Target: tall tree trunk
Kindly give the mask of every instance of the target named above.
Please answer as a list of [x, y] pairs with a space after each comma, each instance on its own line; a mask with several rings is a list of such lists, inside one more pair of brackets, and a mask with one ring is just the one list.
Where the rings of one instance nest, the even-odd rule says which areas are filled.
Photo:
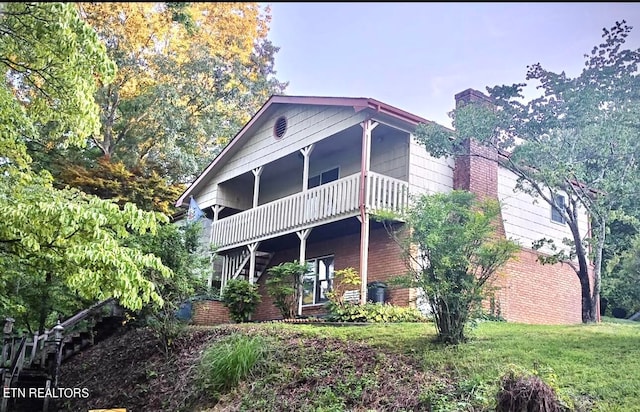
[[592, 295], [592, 300], [593, 304], [592, 311], [592, 318], [597, 321], [598, 317], [597, 308], [599, 308], [601, 280], [602, 263], [606, 232], [606, 222], [605, 218], [602, 218], [598, 223], [598, 233], [596, 245], [594, 268], [594, 285]]
[[589, 267], [587, 257], [587, 253], [582, 242], [577, 221], [577, 214], [573, 213], [573, 218], [567, 222], [572, 234], [576, 249], [576, 254], [578, 261], [578, 266], [576, 273], [579, 279], [581, 287], [581, 307], [582, 323], [588, 323], [594, 322], [598, 319], [595, 316], [595, 305], [592, 297], [590, 283]]

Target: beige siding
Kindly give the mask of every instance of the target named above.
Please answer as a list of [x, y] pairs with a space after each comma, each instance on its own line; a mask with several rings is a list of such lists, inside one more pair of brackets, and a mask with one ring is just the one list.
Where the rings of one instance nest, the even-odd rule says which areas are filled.
[[429, 194], [452, 191], [453, 186], [453, 170], [454, 162], [452, 158], [435, 158], [428, 154], [425, 148], [415, 140], [412, 135], [410, 146], [410, 154], [409, 158], [410, 162], [409, 175], [410, 192], [413, 194], [425, 193]]
[[[267, 164], [345, 129], [361, 122], [366, 118], [364, 112], [355, 112], [353, 108], [347, 107], [317, 106], [285, 106], [279, 108], [266, 118], [238, 151], [231, 158], [227, 160], [222, 168], [197, 195], [197, 199], [203, 207], [210, 206], [216, 202], [216, 189], [217, 184], [250, 171], [254, 168]], [[288, 124], [286, 133], [280, 141], [273, 138], [273, 128], [275, 120], [282, 115], [286, 116]]]
[[302, 191], [302, 167], [294, 170], [286, 170], [276, 179], [262, 180], [260, 184], [259, 204], [264, 204], [293, 194]]
[[346, 150], [330, 153], [319, 158], [312, 153], [309, 171], [309, 178], [316, 175], [339, 166], [339, 178], [347, 176], [360, 171], [361, 167], [361, 152], [359, 148], [356, 150]]
[[218, 186], [217, 197], [214, 203], [240, 210], [245, 210], [251, 208], [253, 204], [253, 182], [249, 183], [245, 182], [242, 189], [240, 189], [231, 185], [222, 184]]
[[407, 179], [409, 152], [409, 134], [397, 132], [392, 134], [379, 136], [375, 134], [378, 129], [374, 129], [372, 141], [371, 158], [371, 170], [378, 173], [406, 181]]
[[[328, 151], [326, 146], [331, 146], [325, 141], [317, 144], [311, 154], [309, 169], [309, 178], [331, 169], [339, 167], [339, 178], [347, 176], [360, 171], [360, 163], [361, 151], [359, 145], [353, 145], [337, 151]], [[296, 158], [297, 165], [282, 170], [282, 173], [273, 174], [269, 177], [261, 180], [259, 204], [262, 204], [302, 191], [302, 184], [303, 164], [302, 159]], [[267, 165], [265, 168], [278, 167], [274, 165]]]
[[[501, 166], [498, 171], [498, 196], [501, 204], [506, 236], [512, 238], [520, 243], [524, 248], [531, 248], [533, 242], [544, 238], [552, 238], [557, 247], [563, 247], [562, 238], [571, 238], [571, 232], [566, 224], [557, 223], [551, 220], [551, 206], [542, 199], [535, 199], [529, 195], [519, 191], [515, 193], [516, 175]], [[583, 236], [587, 233], [588, 225], [586, 214], [582, 213], [579, 221], [579, 225]], [[549, 248], [539, 250], [549, 253]]]
[[[359, 123], [364, 120], [364, 113], [357, 113], [351, 108], [316, 106], [300, 106], [280, 110], [265, 120], [262, 126], [232, 159], [228, 161], [219, 175], [220, 180], [224, 180], [250, 170], [255, 167], [271, 162], [287, 154], [295, 152], [311, 144], [319, 141], [335, 133]], [[286, 115], [288, 122], [288, 128], [284, 137], [280, 140], [275, 140], [272, 134], [273, 123], [280, 115]]]
[[211, 181], [198, 193], [193, 194], [200, 207], [203, 208], [211, 206], [218, 203], [216, 199], [221, 196], [218, 192], [218, 187], [217, 182]]

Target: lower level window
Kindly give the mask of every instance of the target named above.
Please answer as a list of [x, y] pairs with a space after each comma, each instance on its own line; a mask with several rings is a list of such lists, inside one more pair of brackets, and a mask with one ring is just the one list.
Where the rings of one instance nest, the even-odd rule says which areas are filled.
[[334, 273], [334, 256], [325, 257], [307, 260], [310, 270], [304, 277], [303, 282], [303, 305], [312, 305], [322, 303], [327, 301], [326, 292], [331, 290]]

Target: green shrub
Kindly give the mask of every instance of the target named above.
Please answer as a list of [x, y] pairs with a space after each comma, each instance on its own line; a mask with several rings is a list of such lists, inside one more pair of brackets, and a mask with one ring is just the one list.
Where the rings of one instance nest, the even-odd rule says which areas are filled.
[[329, 312], [329, 320], [341, 322], [364, 322], [377, 323], [388, 322], [392, 323], [401, 322], [424, 322], [428, 320], [417, 308], [397, 306], [390, 304], [369, 303], [362, 305], [363, 304], [344, 303], [340, 306], [329, 302], [328, 306]]
[[[438, 341], [447, 344], [457, 344], [466, 341], [465, 328], [470, 320], [473, 309], [481, 304], [491, 291], [488, 287], [499, 269], [515, 256], [520, 247], [513, 241], [495, 237], [496, 223], [500, 221], [500, 204], [494, 199], [477, 199], [473, 193], [459, 190], [447, 193], [425, 194], [416, 198], [404, 216], [391, 220], [384, 214], [376, 216], [401, 246], [408, 272], [395, 278], [393, 283], [398, 286], [422, 289], [428, 301], [438, 334]], [[394, 225], [397, 220], [404, 220], [405, 225]]]
[[361, 283], [361, 279], [359, 273], [352, 267], [347, 267], [347, 268], [336, 270], [334, 274], [332, 289], [326, 293], [327, 298], [334, 304], [340, 306], [344, 305], [344, 293], [349, 290], [358, 289], [358, 287]]
[[247, 377], [256, 363], [266, 355], [266, 342], [262, 337], [258, 336], [251, 337], [240, 334], [234, 334], [211, 346], [204, 351], [200, 365], [200, 385], [203, 390], [213, 392], [214, 397], [238, 385], [239, 382]]
[[261, 301], [261, 297], [258, 291], [257, 285], [249, 283], [248, 281], [240, 279], [230, 279], [222, 292], [222, 304], [229, 309], [230, 316], [234, 321], [239, 323], [248, 321], [258, 305]]
[[268, 271], [269, 277], [266, 281], [267, 294], [273, 298], [274, 304], [279, 310], [284, 319], [290, 319], [296, 316], [298, 304], [301, 294], [302, 276], [309, 271], [308, 265], [295, 262], [288, 262], [272, 267]]

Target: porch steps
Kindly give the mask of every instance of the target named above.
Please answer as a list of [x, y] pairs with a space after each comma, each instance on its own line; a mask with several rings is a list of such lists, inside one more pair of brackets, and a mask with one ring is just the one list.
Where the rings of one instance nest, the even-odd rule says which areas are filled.
[[[257, 283], [260, 278], [267, 268], [274, 254], [268, 252], [256, 251], [255, 266], [255, 272], [254, 283]], [[244, 277], [242, 278], [248, 279], [249, 273], [249, 269], [250, 263], [248, 258], [246, 263], [240, 271], [240, 275]]]
[[[239, 278], [249, 280], [250, 254], [250, 253], [245, 249], [237, 253], [223, 256], [227, 263], [223, 263], [223, 265], [228, 267], [231, 274], [231, 279]], [[255, 255], [256, 255], [255, 262], [255, 275], [253, 281], [255, 283], [257, 282], [266, 270], [274, 254], [272, 253], [256, 250]]]

